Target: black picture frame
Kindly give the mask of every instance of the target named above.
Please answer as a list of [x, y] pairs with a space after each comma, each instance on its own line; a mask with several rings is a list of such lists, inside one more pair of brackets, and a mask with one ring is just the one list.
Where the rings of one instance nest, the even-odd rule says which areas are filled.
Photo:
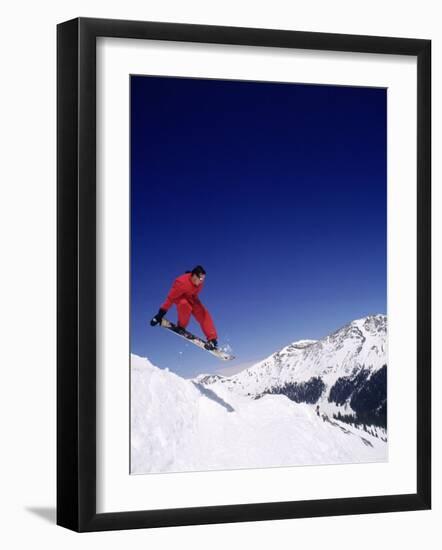
[[[431, 161], [431, 40], [331, 34], [310, 32], [84, 18], [76, 18], [57, 26], [57, 305], [57, 524], [79, 532], [201, 524], [404, 511], [429, 509], [431, 505]], [[96, 276], [96, 41], [96, 37], [110, 37], [237, 45], [295, 48], [330, 51], [390, 54], [416, 57], [417, 61], [417, 341], [416, 367], [417, 371], [417, 450], [416, 493], [367, 497], [215, 506], [108, 513], [96, 513], [96, 295], [97, 291]]]

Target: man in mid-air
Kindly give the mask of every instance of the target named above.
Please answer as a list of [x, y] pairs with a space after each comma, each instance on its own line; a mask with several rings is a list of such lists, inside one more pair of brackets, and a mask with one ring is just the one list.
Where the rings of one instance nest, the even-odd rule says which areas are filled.
[[166, 299], [160, 308], [158, 312], [152, 319], [150, 323], [153, 326], [160, 324], [162, 319], [173, 304], [176, 304], [178, 313], [178, 328], [185, 329], [189, 322], [191, 314], [193, 315], [200, 325], [202, 330], [207, 338], [206, 349], [212, 350], [217, 349], [218, 345], [217, 340], [217, 333], [211, 315], [201, 302], [198, 296], [204, 285], [206, 273], [203, 267], [198, 264], [192, 271], [184, 273], [176, 278]]

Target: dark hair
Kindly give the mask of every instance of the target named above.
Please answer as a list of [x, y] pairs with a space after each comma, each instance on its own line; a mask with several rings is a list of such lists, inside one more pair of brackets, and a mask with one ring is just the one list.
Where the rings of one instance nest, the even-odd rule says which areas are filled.
[[192, 275], [197, 275], [198, 277], [207, 273], [201, 265], [197, 265], [196, 268], [195, 266], [191, 272]]

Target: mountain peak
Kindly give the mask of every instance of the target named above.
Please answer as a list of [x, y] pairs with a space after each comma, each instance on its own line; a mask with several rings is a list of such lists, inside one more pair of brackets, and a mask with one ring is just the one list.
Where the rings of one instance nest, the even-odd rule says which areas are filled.
[[372, 330], [373, 328], [382, 329], [386, 328], [387, 316], [384, 314], [371, 314], [359, 319], [354, 320], [349, 324], [358, 326], [358, 328], [364, 328], [367, 330]]
[[223, 379], [224, 378], [222, 375], [216, 374], [200, 374], [193, 378], [197, 383], [206, 384], [206, 385], [214, 383]]

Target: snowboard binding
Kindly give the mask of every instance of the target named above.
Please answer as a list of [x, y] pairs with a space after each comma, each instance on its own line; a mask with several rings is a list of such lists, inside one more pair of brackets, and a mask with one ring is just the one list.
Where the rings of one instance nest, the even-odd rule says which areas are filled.
[[218, 349], [218, 343], [216, 339], [211, 339], [206, 342], [204, 346], [206, 350], [212, 351]]

